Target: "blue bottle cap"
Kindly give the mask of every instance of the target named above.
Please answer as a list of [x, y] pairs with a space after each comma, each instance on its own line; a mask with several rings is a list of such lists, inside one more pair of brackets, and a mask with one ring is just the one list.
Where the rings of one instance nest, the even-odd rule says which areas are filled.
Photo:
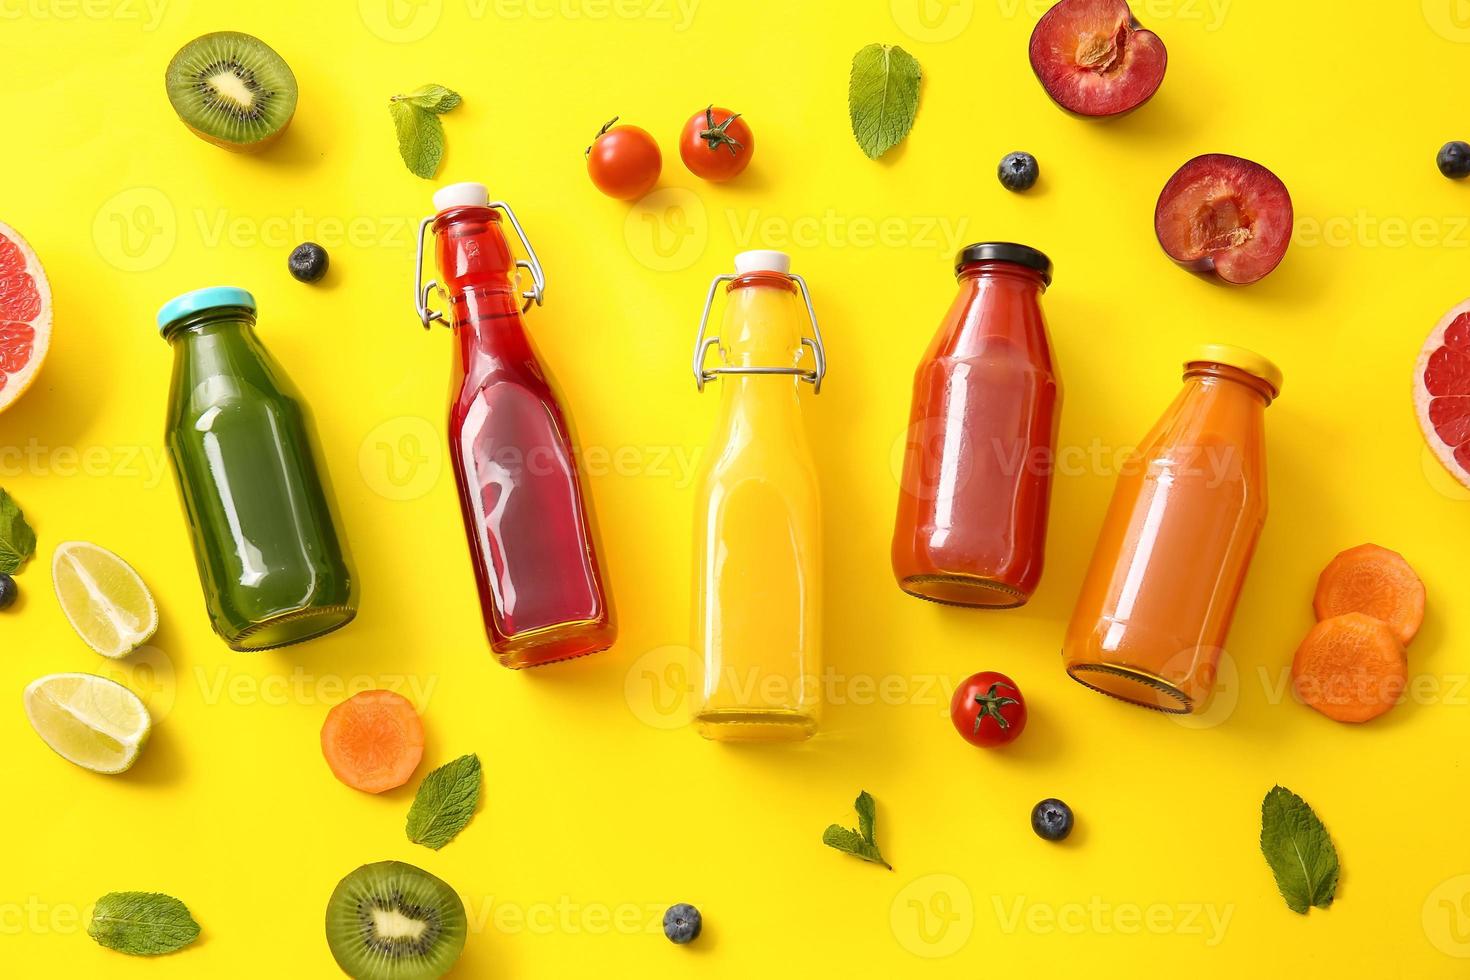
[[210, 309], [224, 307], [242, 307], [254, 311], [257, 307], [254, 298], [248, 291], [238, 287], [218, 286], [194, 290], [174, 298], [163, 305], [157, 315], [157, 325], [161, 332], [166, 330], [169, 325], [182, 318]]

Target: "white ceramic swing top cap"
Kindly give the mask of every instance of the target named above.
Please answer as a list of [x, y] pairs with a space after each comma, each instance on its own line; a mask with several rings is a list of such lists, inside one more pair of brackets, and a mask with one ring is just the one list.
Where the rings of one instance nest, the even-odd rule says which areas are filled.
[[484, 184], [473, 182], [461, 182], [448, 185], [437, 191], [433, 196], [433, 204], [436, 210], [441, 212], [450, 208], [464, 206], [486, 206], [489, 202], [488, 190]]
[[736, 273], [741, 275], [759, 272], [772, 272], [784, 275], [790, 275], [791, 257], [786, 253], [774, 250], [752, 250], [737, 254], [735, 258]]

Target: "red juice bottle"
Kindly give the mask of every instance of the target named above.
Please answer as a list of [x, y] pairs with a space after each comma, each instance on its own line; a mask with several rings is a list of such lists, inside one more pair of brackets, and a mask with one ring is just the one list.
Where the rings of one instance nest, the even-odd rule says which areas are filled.
[[1041, 576], [1062, 389], [1053, 362], [1039, 298], [1051, 281], [1051, 263], [1041, 251], [1011, 243], [980, 243], [963, 249], [955, 261], [960, 292], [916, 373], [892, 554], [893, 569], [901, 588], [912, 595], [944, 603], [997, 608], [1021, 606], [1029, 600]]
[[[526, 332], [523, 312], [542, 300], [545, 281], [540, 265], [511, 209], [501, 202], [490, 203], [484, 184], [463, 183], [446, 186], [433, 196], [437, 214], [421, 223], [415, 302], [426, 329], [435, 319], [448, 324], [455, 333], [457, 352], [452, 379], [448, 442], [487, 631], [496, 660], [512, 669], [535, 666], [593, 653], [611, 647], [616, 637], [615, 617], [599, 563], [599, 543], [593, 514], [583, 489], [570, 419]], [[423, 284], [423, 233], [432, 227], [439, 282]], [[502, 231], [502, 212], [525, 247], [528, 259], [516, 261]], [[449, 302], [448, 316], [429, 310], [427, 298], [436, 288]], [[530, 272], [533, 289], [520, 292], [519, 271]]]

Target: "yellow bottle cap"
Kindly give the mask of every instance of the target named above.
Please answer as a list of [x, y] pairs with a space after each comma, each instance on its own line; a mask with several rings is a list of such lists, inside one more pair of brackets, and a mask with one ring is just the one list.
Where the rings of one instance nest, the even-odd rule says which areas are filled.
[[1283, 382], [1283, 374], [1278, 366], [1265, 357], [1247, 349], [1232, 345], [1218, 344], [1206, 344], [1199, 347], [1186, 363], [1186, 367], [1200, 363], [1218, 363], [1239, 369], [1263, 380], [1279, 395]]

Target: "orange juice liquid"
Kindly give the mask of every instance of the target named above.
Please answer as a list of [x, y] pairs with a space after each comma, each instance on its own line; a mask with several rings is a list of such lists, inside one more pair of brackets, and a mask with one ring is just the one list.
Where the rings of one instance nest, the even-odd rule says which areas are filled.
[[1213, 348], [1214, 354], [1254, 369], [1259, 373], [1216, 360], [1187, 363], [1184, 390], [1123, 468], [1066, 636], [1063, 655], [1070, 676], [1095, 690], [1137, 704], [1174, 713], [1199, 711], [1208, 701], [1240, 591], [1267, 513], [1264, 411], [1279, 390], [1279, 372], [1262, 359], [1234, 349]]
[[[695, 645], [702, 670], [694, 716], [698, 731], [707, 738], [726, 741], [793, 741], [810, 737], [818, 725], [822, 574], [818, 480], [803, 421], [799, 395], [801, 383], [794, 376], [727, 375], [718, 382], [722, 402], [719, 426], [700, 476], [696, 508]], [[750, 276], [737, 281], [729, 292], [720, 353], [728, 366], [796, 365], [802, 357], [802, 315], [790, 281]]]

